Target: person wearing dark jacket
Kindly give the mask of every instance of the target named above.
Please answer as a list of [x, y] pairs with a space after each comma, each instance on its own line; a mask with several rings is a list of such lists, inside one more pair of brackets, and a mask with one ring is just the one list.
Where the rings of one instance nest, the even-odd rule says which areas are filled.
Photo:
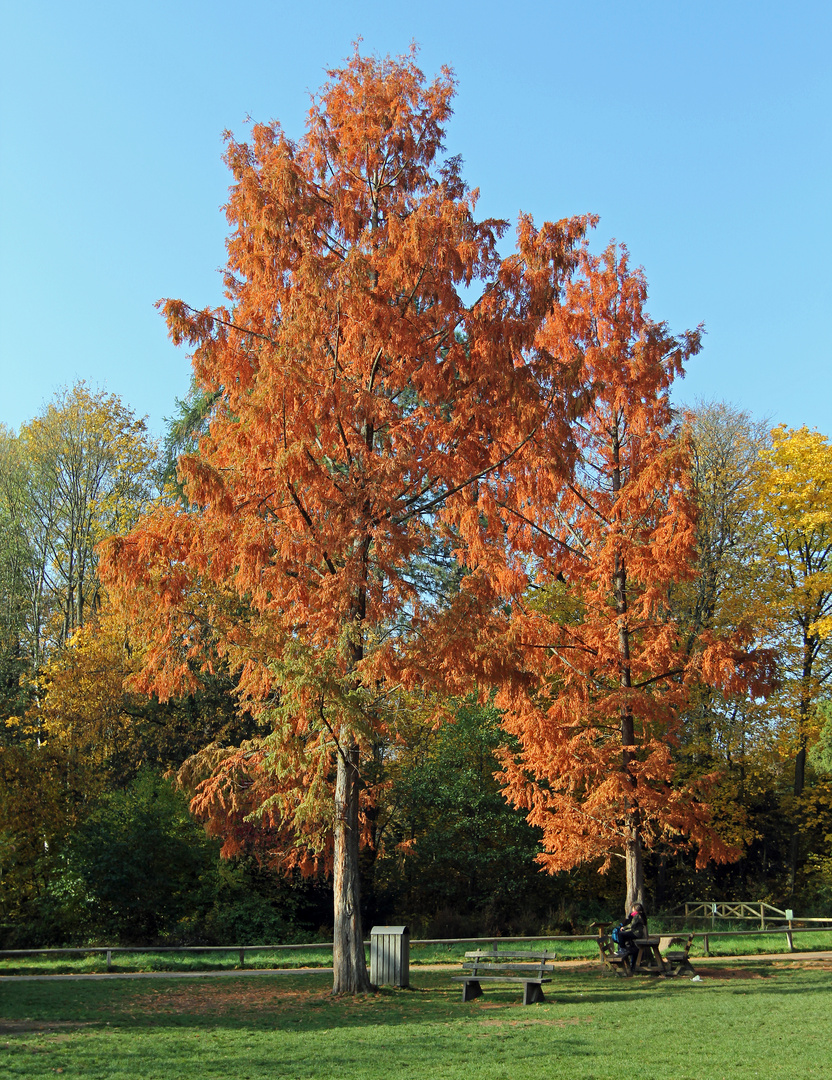
[[647, 920], [644, 908], [641, 903], [635, 903], [627, 919], [622, 925], [618, 933], [619, 952], [627, 956], [630, 970], [634, 971], [638, 948], [638, 941], [648, 937], [648, 931]]

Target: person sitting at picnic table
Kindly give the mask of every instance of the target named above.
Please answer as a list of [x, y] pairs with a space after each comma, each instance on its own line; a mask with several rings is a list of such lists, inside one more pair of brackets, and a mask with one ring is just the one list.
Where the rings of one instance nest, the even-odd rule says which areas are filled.
[[638, 952], [638, 941], [648, 937], [648, 931], [647, 920], [644, 907], [641, 903], [635, 903], [627, 919], [621, 926], [617, 934], [618, 939], [619, 953], [627, 956], [629, 966], [631, 971], [635, 971], [635, 965]]

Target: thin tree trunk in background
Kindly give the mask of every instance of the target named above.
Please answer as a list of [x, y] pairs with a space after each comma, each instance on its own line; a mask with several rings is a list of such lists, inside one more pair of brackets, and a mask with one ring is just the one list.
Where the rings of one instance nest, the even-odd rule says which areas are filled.
[[[809, 718], [812, 697], [810, 689], [810, 681], [812, 677], [814, 656], [811, 637], [804, 632], [803, 650], [802, 686], [799, 704], [798, 727], [798, 750], [795, 760], [793, 792], [796, 804], [803, 794], [805, 783], [805, 771], [807, 752], [807, 725]], [[794, 895], [796, 872], [799, 856], [799, 843], [800, 839], [797, 824], [793, 821], [790, 848], [789, 873], [789, 896]]]
[[[794, 790], [795, 801], [799, 800], [802, 795], [805, 784], [806, 753], [805, 736], [795, 759]], [[789, 896], [793, 895], [795, 887], [796, 873], [799, 855], [799, 832], [796, 822], [793, 822], [790, 849], [789, 878]]]

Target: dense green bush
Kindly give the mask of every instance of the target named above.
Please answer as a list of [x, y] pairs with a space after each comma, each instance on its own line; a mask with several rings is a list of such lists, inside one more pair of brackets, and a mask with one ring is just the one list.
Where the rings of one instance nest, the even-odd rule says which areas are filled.
[[145, 769], [125, 790], [102, 795], [84, 822], [68, 841], [65, 870], [51, 890], [56, 899], [63, 893], [70, 902], [75, 915], [85, 912], [87, 926], [77, 928], [91, 937], [135, 943], [175, 936], [180, 923], [192, 925], [207, 913], [214, 902], [217, 846], [189, 814], [186, 798], [167, 781]]
[[[205, 939], [217, 944], [271, 944], [304, 942], [315, 939], [322, 924], [331, 923], [331, 891], [324, 882], [283, 876], [257, 863], [256, 859], [244, 857], [232, 860], [219, 860], [214, 901], [204, 920], [203, 933]], [[331, 930], [324, 924], [322, 937], [331, 939]]]
[[92, 943], [149, 945], [161, 943], [248, 944], [288, 943], [331, 937], [331, 893], [325, 882], [284, 877], [250, 858], [220, 859], [217, 844], [188, 812], [187, 798], [163, 778], [146, 769], [125, 790], [105, 794], [95, 802], [81, 825], [70, 834], [61, 849], [49, 851], [45, 886], [29, 902], [18, 919], [0, 929], [0, 948], [51, 947]]
[[[425, 752], [395, 776], [389, 799], [395, 811], [388, 829], [386, 858], [376, 861], [368, 886], [367, 904], [371, 921], [406, 921], [415, 937], [469, 936], [492, 933], [535, 934], [552, 930], [568, 931], [581, 922], [605, 913], [619, 883], [616, 875], [600, 877], [595, 870], [553, 876], [543, 873], [535, 860], [539, 850], [539, 831], [528, 825], [524, 813], [507, 805], [495, 776], [498, 766], [494, 751], [505, 739], [496, 709], [470, 702], [460, 705], [454, 722], [436, 731]], [[395, 854], [402, 841], [408, 841], [401, 855]]]

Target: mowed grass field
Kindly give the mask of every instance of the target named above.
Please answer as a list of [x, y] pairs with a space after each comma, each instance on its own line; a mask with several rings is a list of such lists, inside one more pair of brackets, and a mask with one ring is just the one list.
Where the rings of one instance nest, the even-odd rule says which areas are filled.
[[331, 976], [324, 973], [210, 977], [0, 982], [0, 1078], [74, 1077], [140, 1080], [236, 1080], [330, 1078], [368, 1080], [396, 1078], [552, 1080], [711, 1080], [758, 1077], [768, 1080], [832, 1077], [832, 962], [779, 960], [700, 965], [701, 981], [640, 977], [628, 980], [590, 968], [558, 970], [544, 1003], [523, 1008], [518, 988], [487, 986], [485, 997], [463, 1005], [459, 983], [452, 982], [453, 970], [413, 970], [411, 990], [386, 989], [361, 999], [331, 999]]

